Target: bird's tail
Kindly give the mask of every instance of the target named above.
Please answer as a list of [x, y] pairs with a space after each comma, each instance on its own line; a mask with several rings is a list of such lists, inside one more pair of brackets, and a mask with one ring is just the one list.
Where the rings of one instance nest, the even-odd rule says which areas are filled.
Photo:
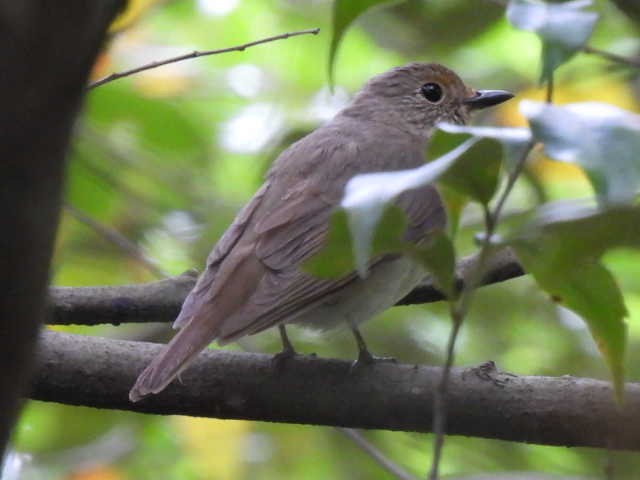
[[203, 321], [196, 317], [183, 327], [153, 360], [140, 375], [129, 393], [129, 398], [132, 402], [136, 402], [148, 395], [160, 392], [184, 369], [188, 366], [191, 361], [216, 337], [218, 327], [215, 323]]

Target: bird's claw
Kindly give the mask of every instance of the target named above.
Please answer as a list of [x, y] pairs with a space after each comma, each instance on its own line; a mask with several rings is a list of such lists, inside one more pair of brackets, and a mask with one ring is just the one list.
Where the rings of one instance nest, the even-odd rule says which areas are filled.
[[368, 350], [360, 350], [358, 357], [351, 365], [350, 370], [353, 371], [363, 368], [369, 367], [378, 363], [397, 363], [396, 359], [392, 357], [380, 357], [372, 355]]

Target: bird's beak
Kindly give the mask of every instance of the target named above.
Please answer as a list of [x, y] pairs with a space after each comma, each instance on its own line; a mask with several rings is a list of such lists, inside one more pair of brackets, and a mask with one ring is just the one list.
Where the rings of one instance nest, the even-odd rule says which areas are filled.
[[514, 97], [512, 93], [502, 90], [477, 90], [474, 95], [464, 100], [463, 103], [474, 109], [480, 109], [497, 105], [506, 101]]

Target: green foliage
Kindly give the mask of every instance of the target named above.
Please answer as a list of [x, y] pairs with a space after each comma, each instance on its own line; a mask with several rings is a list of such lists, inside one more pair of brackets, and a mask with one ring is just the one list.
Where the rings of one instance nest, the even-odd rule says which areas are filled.
[[443, 231], [434, 231], [425, 242], [415, 246], [407, 246], [405, 251], [413, 258], [422, 263], [426, 271], [430, 272], [434, 280], [435, 285], [444, 293], [447, 298], [452, 299], [456, 298], [455, 271], [455, 266], [456, 258], [454, 245], [448, 236]]
[[598, 18], [596, 13], [582, 10], [592, 4], [591, 0], [575, 0], [562, 3], [552, 4], [534, 0], [511, 0], [508, 6], [506, 14], [510, 22], [519, 29], [535, 32], [539, 36], [542, 43], [542, 66], [541, 81], [549, 81], [557, 68], [569, 59], [586, 44], [591, 35]]
[[332, 26], [333, 28], [331, 42], [329, 49], [328, 64], [328, 73], [329, 83], [333, 86], [334, 72], [334, 67], [338, 48], [346, 31], [355, 19], [371, 8], [379, 6], [387, 6], [402, 2], [403, 0], [334, 0], [333, 5]]
[[627, 313], [622, 294], [609, 270], [599, 261], [607, 250], [618, 247], [629, 247], [640, 248], [640, 208], [636, 206], [623, 206], [606, 209], [588, 208], [584, 204], [564, 203], [548, 205], [539, 210], [535, 219], [512, 236], [509, 241], [515, 249], [526, 270], [532, 274], [543, 289], [551, 295], [553, 300], [578, 313], [586, 322], [612, 373], [617, 397], [622, 400], [624, 375], [624, 357], [626, 345], [626, 326], [624, 319]]
[[324, 247], [319, 253], [313, 256], [304, 263], [302, 267], [307, 272], [320, 278], [331, 279], [343, 277], [353, 271], [355, 263], [353, 259], [350, 241], [347, 215], [344, 210], [338, 210], [331, 215], [327, 237]]
[[589, 102], [557, 106], [523, 100], [521, 110], [530, 122], [532, 131], [536, 139], [544, 144], [545, 152], [555, 160], [578, 164], [585, 170], [599, 199], [604, 202], [625, 202], [633, 199], [639, 190], [640, 186], [640, 116], [604, 103]]
[[347, 213], [349, 226], [352, 235], [354, 252], [357, 269], [361, 277], [366, 275], [367, 267], [371, 254], [371, 246], [379, 220], [389, 204], [402, 193], [434, 182], [444, 174], [468, 150], [476, 147], [484, 140], [470, 139], [459, 145], [450, 152], [418, 168], [391, 172], [382, 172], [358, 175], [352, 178], [347, 184], [341, 204]]
[[[488, 129], [482, 130], [478, 127], [463, 127], [455, 125], [443, 124], [433, 137], [428, 149], [430, 156], [441, 155], [450, 150], [455, 144], [474, 137], [484, 139], [478, 145], [462, 154], [453, 166], [441, 177], [440, 182], [461, 194], [482, 204], [487, 205], [495, 193], [498, 183], [503, 155], [501, 142], [497, 140], [501, 129], [491, 129], [491, 136]], [[486, 134], [479, 136], [479, 130]]]

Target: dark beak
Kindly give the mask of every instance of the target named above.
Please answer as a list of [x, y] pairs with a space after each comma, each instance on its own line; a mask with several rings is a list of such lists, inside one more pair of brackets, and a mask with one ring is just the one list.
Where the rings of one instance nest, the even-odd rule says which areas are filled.
[[464, 100], [463, 103], [474, 109], [480, 109], [497, 105], [506, 101], [514, 97], [512, 93], [502, 90], [477, 90], [475, 95]]

